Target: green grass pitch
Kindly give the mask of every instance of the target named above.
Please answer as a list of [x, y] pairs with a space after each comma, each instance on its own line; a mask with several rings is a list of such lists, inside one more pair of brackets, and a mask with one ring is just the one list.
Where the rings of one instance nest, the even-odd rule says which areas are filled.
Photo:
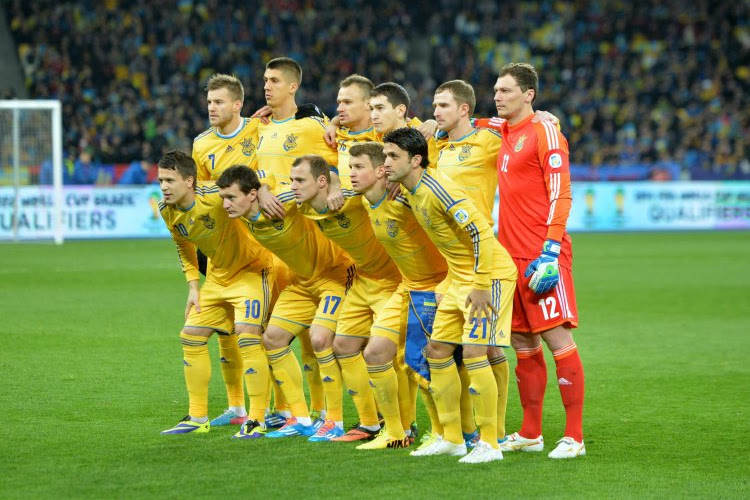
[[[206, 435], [160, 436], [159, 431], [176, 423], [187, 411], [178, 336], [187, 291], [169, 240], [70, 242], [61, 247], [44, 244], [8, 244], [0, 246], [0, 331], [2, 338], [0, 361], [0, 498], [315, 498], [322, 497], [393, 498], [672, 497], [747, 498], [750, 494], [750, 362], [750, 234], [746, 232], [653, 234], [574, 234], [575, 272], [581, 326], [575, 333], [586, 371], [585, 436], [588, 456], [570, 461], [551, 461], [543, 454], [506, 454], [504, 461], [474, 466], [458, 464], [454, 457], [412, 458], [407, 451], [357, 452], [352, 444], [317, 444], [298, 439], [233, 442], [234, 428], [214, 428]], [[549, 451], [563, 431], [563, 411], [554, 379], [554, 365], [548, 354], [550, 381], [547, 392], [544, 433]], [[227, 404], [215, 355], [217, 342], [211, 341], [214, 365], [210, 402], [214, 416]], [[508, 413], [508, 432], [518, 429], [521, 415], [516, 388], [512, 382]], [[346, 398], [346, 425], [352, 424], [356, 414]], [[419, 426], [426, 429], [427, 419], [420, 402]]]

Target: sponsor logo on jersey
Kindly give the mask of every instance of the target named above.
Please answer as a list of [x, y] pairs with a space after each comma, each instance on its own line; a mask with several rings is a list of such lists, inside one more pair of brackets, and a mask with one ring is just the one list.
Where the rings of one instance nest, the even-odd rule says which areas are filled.
[[419, 210], [421, 211], [423, 218], [425, 226], [430, 227], [431, 227], [432, 223], [431, 219], [426, 209], [420, 207]]
[[283, 149], [288, 152], [289, 151], [293, 149], [297, 146], [297, 140], [299, 136], [295, 134], [288, 134], [283, 145]]
[[558, 384], [561, 386], [568, 386], [573, 385], [572, 382], [571, 382], [565, 378], [562, 377], [558, 379]]
[[215, 227], [215, 219], [211, 218], [209, 214], [206, 214], [199, 216], [199, 219], [204, 225], [207, 229], [214, 229]]
[[562, 158], [560, 154], [558, 153], [553, 153], [549, 158], [549, 163], [550, 167], [554, 168], [558, 168], [562, 166]]
[[464, 209], [460, 209], [455, 212], [454, 217], [454, 218], [459, 224], [463, 224], [469, 217], [468, 213]]
[[221, 362], [219, 363], [229, 363], [229, 362], [226, 358], [222, 356], [219, 361]]
[[350, 396], [354, 396], [358, 394], [358, 392], [354, 390], [350, 389], [349, 388], [348, 393]]
[[255, 149], [255, 147], [252, 142], [252, 138], [246, 138], [240, 142], [240, 146], [242, 147], [242, 153], [246, 156], [250, 156], [254, 153]]
[[327, 376], [322, 379], [322, 382], [327, 383], [333, 382], [334, 380], [329, 376]]
[[311, 367], [307, 364], [304, 364], [303, 369], [303, 371], [307, 372], [311, 372], [313, 371]]
[[252, 368], [248, 368], [245, 372], [246, 376], [247, 375], [257, 374], [257, 372]]
[[399, 229], [397, 225], [396, 220], [390, 219], [386, 221], [387, 234], [391, 237], [394, 238], [398, 235], [399, 231]]
[[473, 145], [467, 145], [462, 145], [462, 149], [458, 157], [459, 161], [464, 161], [470, 157], [471, 155], [471, 151], [473, 147]]
[[284, 226], [284, 220], [282, 219], [276, 219], [272, 220], [272, 226], [277, 230], [283, 230]]
[[518, 152], [522, 149], [527, 138], [526, 135], [522, 135], [518, 140], [515, 145], [514, 150], [514, 152]]
[[235, 150], [234, 149], [231, 145], [228, 145], [226, 149], [225, 148], [225, 153], [229, 153]]

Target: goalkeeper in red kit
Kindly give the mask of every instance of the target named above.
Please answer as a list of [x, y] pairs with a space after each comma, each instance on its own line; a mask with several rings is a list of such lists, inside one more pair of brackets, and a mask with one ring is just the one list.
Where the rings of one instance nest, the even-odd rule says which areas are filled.
[[503, 451], [542, 451], [544, 447], [542, 432], [542, 408], [547, 379], [547, 370], [541, 343], [542, 339], [552, 352], [556, 366], [558, 384], [566, 414], [565, 434], [548, 456], [552, 458], [570, 458], [585, 455], [582, 427], [582, 413], [584, 397], [584, 371], [572, 333], [578, 322], [572, 271], [572, 248], [566, 225], [572, 202], [570, 183], [568, 142], [555, 125], [548, 123], [533, 123], [534, 114], [532, 104], [537, 94], [538, 76], [532, 65], [512, 62], [501, 69], [494, 90], [494, 98], [499, 117], [507, 120], [501, 125], [502, 143], [497, 160], [500, 203], [498, 238], [511, 255], [518, 269], [519, 277], [514, 299], [511, 342], [517, 354], [516, 374], [523, 411], [523, 422], [520, 430], [508, 436], [500, 446]]

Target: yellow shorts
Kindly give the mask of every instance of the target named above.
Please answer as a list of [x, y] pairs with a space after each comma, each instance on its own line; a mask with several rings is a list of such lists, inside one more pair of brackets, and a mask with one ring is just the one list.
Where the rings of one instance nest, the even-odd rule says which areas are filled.
[[393, 328], [397, 336], [399, 323], [392, 323], [386, 324], [381, 322], [380, 312], [399, 286], [399, 282], [383, 279], [375, 279], [358, 275], [347, 295], [336, 332], [337, 336], [358, 337], [369, 338], [371, 329], [378, 328]]
[[465, 305], [466, 299], [473, 286], [469, 283], [453, 283], [446, 291], [438, 307], [436, 312], [431, 340], [445, 343], [509, 347], [511, 327], [513, 298], [515, 290], [515, 281], [493, 279], [491, 289], [492, 303], [497, 312], [489, 319], [483, 318], [469, 322], [468, 315], [470, 307]]
[[402, 283], [398, 287], [390, 296], [378, 313], [375, 321], [371, 329], [371, 336], [377, 336], [387, 338], [393, 342], [402, 350], [405, 342], [406, 326], [408, 318], [408, 307], [409, 303], [408, 292]]
[[193, 306], [185, 323], [186, 327], [210, 328], [221, 333], [231, 333], [235, 324], [246, 324], [254, 326], [263, 327], [267, 320], [273, 282], [273, 268], [267, 268], [260, 273], [248, 272], [239, 276], [227, 285], [221, 285], [209, 280], [205, 281], [201, 287], [199, 301], [201, 312], [197, 312]]
[[269, 324], [279, 327], [296, 336], [313, 325], [323, 326], [335, 332], [346, 293], [346, 282], [324, 279], [315, 282], [303, 284], [295, 280], [282, 291], [273, 310]]

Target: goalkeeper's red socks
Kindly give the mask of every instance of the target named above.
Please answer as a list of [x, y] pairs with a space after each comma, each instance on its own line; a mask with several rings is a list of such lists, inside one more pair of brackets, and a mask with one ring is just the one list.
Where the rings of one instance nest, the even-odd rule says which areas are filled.
[[582, 422], [582, 415], [584, 399], [584, 372], [581, 360], [575, 342], [553, 352], [553, 356], [555, 361], [558, 384], [563, 404], [566, 411], [566, 425], [565, 436], [573, 438], [579, 443], [583, 441]]
[[516, 373], [520, 398], [523, 410], [523, 422], [519, 434], [523, 437], [532, 439], [542, 435], [542, 413], [544, 396], [547, 383], [547, 372], [542, 343], [535, 348], [523, 349], [516, 349], [517, 360]]

